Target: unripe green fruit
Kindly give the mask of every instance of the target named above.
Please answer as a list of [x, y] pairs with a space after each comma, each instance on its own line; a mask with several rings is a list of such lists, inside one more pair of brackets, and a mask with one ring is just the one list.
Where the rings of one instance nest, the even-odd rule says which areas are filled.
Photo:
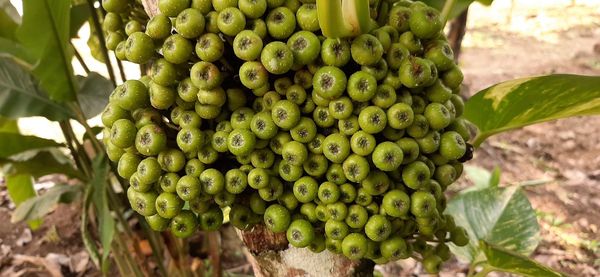
[[326, 249], [353, 259], [368, 259], [378, 264], [418, 255], [422, 258], [425, 271], [436, 274], [442, 261], [451, 258], [446, 241], [462, 246], [470, 242], [466, 232], [444, 213], [447, 203], [444, 191], [463, 173], [462, 163], [473, 157], [469, 130], [463, 118], [464, 104], [459, 95], [464, 77], [442, 32], [439, 13], [422, 2], [407, 1], [369, 1], [372, 17], [380, 26], [354, 37], [328, 38], [321, 36], [315, 0], [159, 0], [157, 15], [144, 22], [137, 12], [140, 6], [132, 1], [102, 0], [107, 12], [103, 25], [107, 46], [120, 59], [150, 66], [139, 80], [128, 80], [114, 90], [101, 117], [104, 126], [103, 137], [109, 159], [117, 164], [117, 173], [131, 184], [126, 194], [133, 210], [144, 216], [153, 230], [169, 231], [178, 237], [190, 237], [196, 230], [217, 231], [223, 224], [223, 211], [229, 209], [229, 223], [240, 230], [248, 230], [257, 224], [265, 224], [271, 232], [284, 233], [291, 246], [306, 247], [317, 253]]

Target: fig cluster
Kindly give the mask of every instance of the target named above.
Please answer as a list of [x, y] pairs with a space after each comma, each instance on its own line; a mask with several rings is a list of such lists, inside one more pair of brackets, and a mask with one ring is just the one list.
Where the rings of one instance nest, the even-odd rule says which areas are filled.
[[[119, 175], [130, 182], [127, 195], [133, 209], [145, 217], [151, 227], [158, 231], [170, 230], [175, 236], [188, 237], [198, 230], [216, 231], [223, 223], [225, 210], [230, 224], [244, 231], [262, 223], [273, 232], [285, 232], [291, 245], [319, 252], [326, 249], [353, 259], [370, 259], [378, 263], [420, 256], [428, 272], [437, 272], [442, 262], [450, 257], [447, 243], [464, 245], [469, 241], [464, 229], [455, 225], [453, 218], [444, 213], [446, 202], [444, 191], [462, 174], [462, 164], [472, 156], [468, 130], [462, 117], [464, 103], [459, 95], [463, 75], [454, 60], [452, 51], [442, 32], [442, 22], [438, 11], [420, 2], [386, 1], [391, 8], [384, 14], [371, 13], [381, 26], [353, 38], [326, 38], [321, 35], [315, 0], [158, 0], [159, 13], [143, 24], [127, 23], [121, 42], [108, 35], [110, 47], [119, 59], [145, 65], [150, 71], [139, 80], [128, 80], [115, 89], [102, 116], [107, 154], [117, 164]], [[121, 6], [132, 7], [136, 2], [124, 0], [104, 0], [103, 5], [110, 16], [123, 19]], [[111, 31], [120, 35], [119, 26], [112, 26]], [[371, 1], [373, 7], [384, 1]]]

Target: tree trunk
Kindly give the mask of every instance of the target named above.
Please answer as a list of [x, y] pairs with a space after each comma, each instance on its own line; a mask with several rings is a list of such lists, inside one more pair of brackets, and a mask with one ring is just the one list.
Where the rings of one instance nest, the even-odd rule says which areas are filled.
[[260, 277], [285, 276], [289, 277], [302, 276], [308, 276], [321, 277], [325, 276], [348, 277], [368, 277], [373, 276], [374, 263], [366, 260], [354, 261], [348, 259], [341, 255], [334, 254], [326, 250], [320, 253], [314, 253], [307, 249], [302, 249], [289, 246], [284, 233], [275, 234], [268, 230], [263, 224], [256, 226], [248, 231], [238, 231], [238, 234], [248, 249], [246, 255], [253, 268], [255, 276]]
[[468, 11], [468, 7], [454, 20], [451, 22], [450, 29], [448, 36], [448, 40], [452, 49], [454, 53], [455, 60], [459, 61], [458, 60], [461, 52], [462, 43], [464, 36], [466, 32], [467, 21]]
[[[247, 231], [238, 231], [239, 236], [247, 247], [247, 257], [252, 266], [256, 277], [276, 277], [283, 276], [288, 277], [305, 276], [324, 277], [328, 276], [345, 277], [369, 277], [373, 275], [374, 263], [368, 260], [354, 261], [348, 259], [341, 255], [334, 254], [326, 250], [320, 253], [316, 254], [307, 249], [300, 249], [289, 246], [285, 233], [274, 234], [261, 224], [254, 227]], [[158, 13], [157, 0], [142, 0], [143, 5], [146, 12], [150, 18], [154, 16]]]

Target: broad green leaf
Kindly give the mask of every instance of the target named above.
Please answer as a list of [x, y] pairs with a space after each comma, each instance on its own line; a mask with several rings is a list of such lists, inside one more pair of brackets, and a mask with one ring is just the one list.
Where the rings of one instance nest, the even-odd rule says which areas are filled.
[[16, 40], [15, 32], [21, 21], [21, 19], [15, 7], [11, 4], [9, 0], [0, 0], [0, 26], [2, 26], [0, 29], [0, 37], [5, 38], [12, 40]]
[[[66, 194], [77, 193], [83, 188], [78, 185], [73, 186], [71, 185], [55, 185], [43, 194], [29, 199], [20, 204], [15, 210], [11, 218], [12, 223], [18, 222], [26, 220], [32, 220], [39, 219], [51, 212], [54, 211], [57, 205], [63, 198]], [[69, 198], [73, 199], [73, 197], [65, 197]]]
[[543, 277], [561, 277], [565, 275], [541, 264], [525, 256], [515, 252], [481, 241], [480, 246], [487, 259], [487, 265], [484, 266], [494, 271], [501, 271], [516, 274], [520, 276]]
[[19, 130], [18, 125], [16, 120], [7, 118], [0, 116], [0, 132], [9, 133], [19, 133]]
[[499, 185], [500, 177], [500, 170], [497, 166], [492, 173], [491, 172], [481, 167], [476, 166], [466, 165], [464, 169], [466, 176], [473, 184], [473, 186], [466, 188], [459, 193], [464, 193], [472, 191], [484, 189], [492, 187], [496, 187]]
[[108, 178], [109, 168], [108, 162], [105, 155], [100, 155], [93, 160], [93, 168], [94, 176], [90, 184], [93, 188], [92, 201], [96, 209], [96, 214], [98, 218], [98, 224], [100, 239], [102, 246], [102, 258], [101, 263], [103, 272], [107, 273], [108, 267], [108, 259], [107, 261], [115, 231], [115, 222], [110, 213], [107, 195]]
[[32, 150], [11, 156], [10, 159], [0, 159], [0, 165], [3, 165], [3, 172], [10, 174], [22, 174], [26, 173], [37, 179], [37, 178], [51, 174], [63, 174], [69, 177], [82, 180], [85, 178], [81, 172], [74, 167], [70, 159], [57, 149], [55, 148], [46, 148], [48, 149]]
[[59, 121], [72, 117], [71, 111], [65, 107], [51, 100], [36, 83], [34, 79], [29, 72], [9, 58], [4, 57], [0, 57], [0, 115], [15, 119], [21, 117], [42, 116], [54, 121]]
[[94, 239], [92, 236], [88, 225], [90, 220], [89, 217], [90, 209], [92, 201], [93, 187], [89, 184], [85, 189], [84, 194], [81, 215], [80, 232], [82, 236], [82, 239], [84, 246], [89, 254], [92, 261], [96, 267], [100, 267], [100, 255]]
[[526, 255], [534, 251], [539, 242], [539, 227], [535, 213], [528, 199], [518, 186], [503, 188], [492, 187], [460, 194], [456, 196], [448, 202], [446, 213], [454, 217], [457, 225], [465, 228], [470, 238], [470, 243], [464, 247], [458, 247], [450, 245], [452, 252], [461, 258], [472, 262], [479, 254], [478, 241], [483, 240], [513, 251]]
[[90, 119], [98, 115], [108, 103], [109, 96], [113, 89], [112, 82], [95, 72], [91, 72], [87, 77], [80, 76], [76, 76], [78, 88], [78, 99], [86, 118]]
[[103, 51], [101, 45], [100, 39], [99, 39], [94, 27], [93, 24], [90, 24], [90, 35], [87, 41], [87, 45], [90, 51], [91, 56], [95, 59], [103, 63], [105, 63], [105, 58], [101, 51]]
[[[488, 6], [492, 4], [493, 0], [456, 0], [452, 9], [449, 15], [449, 19], [453, 19], [453, 18], [457, 17], [464, 11], [474, 2], [478, 2], [484, 5]], [[426, 3], [431, 6], [441, 11], [443, 9], [444, 5], [448, 0], [420, 0]]]
[[40, 86], [47, 92], [51, 99], [61, 102], [66, 101], [72, 101], [76, 99], [72, 65], [71, 67], [72, 54], [68, 46], [70, 25], [70, 0], [23, 0], [23, 21], [21, 25], [17, 30], [17, 37], [22, 44], [37, 62], [32, 72], [39, 82]]
[[4, 132], [0, 134], [0, 158], [9, 158], [14, 155], [28, 150], [39, 149], [41, 148], [61, 146], [62, 145], [52, 140], [44, 139], [39, 137], [33, 136], [27, 136], [16, 133], [10, 133]]
[[465, 117], [479, 129], [479, 133], [473, 144], [478, 147], [488, 136], [528, 125], [568, 117], [600, 114], [600, 77], [573, 75], [550, 75], [518, 79], [497, 84], [479, 92], [468, 100], [465, 105]]
[[[8, 194], [11, 199], [17, 208], [21, 207], [24, 202], [36, 196], [37, 194], [34, 188], [32, 176], [28, 174], [12, 174], [5, 177], [7, 188]], [[42, 219], [34, 219], [27, 221], [30, 228], [34, 230], [38, 229], [42, 223]]]
[[499, 183], [500, 183], [501, 171], [499, 167], [497, 165], [492, 172], [492, 173], [489, 183], [490, 181], [490, 187], [498, 187]]
[[0, 50], [3, 52], [0, 52], [0, 57], [4, 57], [18, 60], [23, 63], [26, 63], [28, 67], [35, 62], [23, 46], [16, 41], [0, 37]]
[[91, 17], [89, 7], [87, 3], [78, 4], [74, 5], [70, 8], [70, 38], [74, 38], [78, 37], [77, 34], [79, 30], [87, 20]]

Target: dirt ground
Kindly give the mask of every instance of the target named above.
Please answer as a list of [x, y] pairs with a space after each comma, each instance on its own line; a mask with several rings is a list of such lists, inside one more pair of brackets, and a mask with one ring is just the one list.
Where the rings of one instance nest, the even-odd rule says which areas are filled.
[[[502, 171], [502, 184], [512, 184], [533, 180], [547, 180], [541, 185], [527, 187], [526, 192], [537, 214], [541, 229], [541, 243], [533, 255], [536, 260], [572, 276], [600, 276], [600, 137], [600, 116], [569, 119], [532, 126], [490, 138], [479, 150], [469, 164], [491, 170], [497, 165]], [[470, 95], [495, 83], [519, 77], [556, 73], [600, 75], [600, 3], [592, 1], [516, 1], [512, 9], [509, 0], [497, 0], [492, 9], [476, 5], [472, 6], [460, 64], [465, 74], [466, 95]], [[47, 218], [42, 228], [31, 233], [25, 224], [9, 224], [11, 208], [4, 191], [0, 189], [0, 246], [0, 276], [13, 276], [18, 273], [27, 276], [39, 276], [42, 266], [29, 262], [15, 263], [16, 255], [38, 256], [61, 261], [60, 269], [65, 276], [79, 276], [95, 272], [85, 253], [79, 234], [78, 207], [61, 206]], [[236, 259], [225, 259], [224, 268], [236, 267], [237, 273], [247, 272], [249, 268], [244, 266], [243, 257], [230, 231], [223, 233], [227, 255]], [[390, 276], [419, 275], [420, 267], [411, 262], [382, 268], [383, 273]], [[468, 265], [454, 261], [446, 265], [443, 276], [464, 276]], [[465, 185], [463, 180], [456, 187]]]

